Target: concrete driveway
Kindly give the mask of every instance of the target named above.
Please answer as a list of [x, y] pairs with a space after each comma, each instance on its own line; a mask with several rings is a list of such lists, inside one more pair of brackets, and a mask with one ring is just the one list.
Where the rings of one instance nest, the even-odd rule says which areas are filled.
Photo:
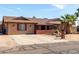
[[26, 45], [39, 44], [50, 43], [63, 42], [70, 41], [68, 40], [61, 40], [59, 37], [57, 41], [57, 38], [55, 36], [51, 35], [9, 35], [9, 39], [10, 38], [15, 41], [17, 41], [15, 42], [19, 45]]
[[60, 40], [60, 38], [56, 38], [55, 36], [49, 35], [0, 35], [0, 53], [14, 53], [18, 54], [19, 53], [20, 54], [21, 53], [25, 54], [23, 53], [28, 54], [46, 54], [55, 53], [53, 54], [67, 53], [67, 54], [70, 53], [79, 53], [79, 40], [72, 40], [68, 39]]

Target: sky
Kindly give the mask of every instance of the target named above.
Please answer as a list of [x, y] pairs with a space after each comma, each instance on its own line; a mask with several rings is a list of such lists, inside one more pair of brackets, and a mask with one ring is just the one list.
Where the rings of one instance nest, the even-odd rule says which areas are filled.
[[31, 17], [36, 16], [34, 17], [41, 18], [60, 18], [60, 16], [61, 16], [68, 13], [68, 14], [72, 14], [77, 11], [76, 10], [78, 7], [79, 9], [79, 5], [77, 4], [0, 4], [0, 20], [2, 20], [2, 17], [5, 16], [18, 16]]

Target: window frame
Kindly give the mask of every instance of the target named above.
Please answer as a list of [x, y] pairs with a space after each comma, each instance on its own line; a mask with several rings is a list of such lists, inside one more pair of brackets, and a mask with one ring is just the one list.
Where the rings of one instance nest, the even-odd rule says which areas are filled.
[[[26, 31], [27, 29], [27, 24], [23, 23], [19, 23], [18, 25], [17, 23], [17, 30], [20, 31]], [[24, 26], [24, 30], [23, 27], [22, 26]]]

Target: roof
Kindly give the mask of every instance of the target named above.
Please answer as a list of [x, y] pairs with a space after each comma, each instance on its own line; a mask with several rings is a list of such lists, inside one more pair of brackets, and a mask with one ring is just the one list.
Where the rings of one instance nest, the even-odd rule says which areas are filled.
[[37, 22], [37, 24], [41, 25], [39, 24], [44, 25], [47, 23], [48, 19], [47, 19], [35, 18], [34, 19], [32, 18], [28, 19], [34, 22]]
[[53, 19], [49, 19], [45, 18], [44, 19], [38, 18], [33, 18], [35, 19], [31, 18], [29, 20], [36, 22], [37, 22], [38, 25], [43, 25], [56, 24], [61, 24], [61, 23], [58, 18]]
[[58, 19], [60, 18], [55, 18], [57, 19], [51, 19], [47, 22], [50, 24], [61, 24], [60, 20]]
[[4, 16], [3, 18], [5, 23], [6, 22], [11, 22], [24, 23], [37, 23], [39, 25], [45, 25], [56, 24], [60, 24], [60, 22], [58, 18], [51, 19], [45, 18], [28, 18], [21, 16], [22, 17], [9, 16]]
[[4, 16], [3, 18], [4, 22], [11, 23], [35, 23], [37, 22], [30, 21], [27, 19], [23, 17], [14, 17], [10, 16], [12, 17], [8, 16]]
[[28, 19], [22, 16], [18, 17], [12, 19], [14, 20], [28, 20]]

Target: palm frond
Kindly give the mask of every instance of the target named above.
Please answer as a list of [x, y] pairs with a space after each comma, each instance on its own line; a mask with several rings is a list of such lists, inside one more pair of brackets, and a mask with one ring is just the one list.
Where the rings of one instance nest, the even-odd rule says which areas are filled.
[[79, 8], [77, 10], [79, 13]]
[[65, 14], [64, 16], [60, 16], [62, 17], [60, 18], [62, 22], [69, 23], [70, 22], [72, 23], [77, 20], [76, 19], [77, 17], [75, 15]]
[[76, 11], [74, 15], [77, 17], [75, 18], [79, 17], [79, 13], [77, 12]]

